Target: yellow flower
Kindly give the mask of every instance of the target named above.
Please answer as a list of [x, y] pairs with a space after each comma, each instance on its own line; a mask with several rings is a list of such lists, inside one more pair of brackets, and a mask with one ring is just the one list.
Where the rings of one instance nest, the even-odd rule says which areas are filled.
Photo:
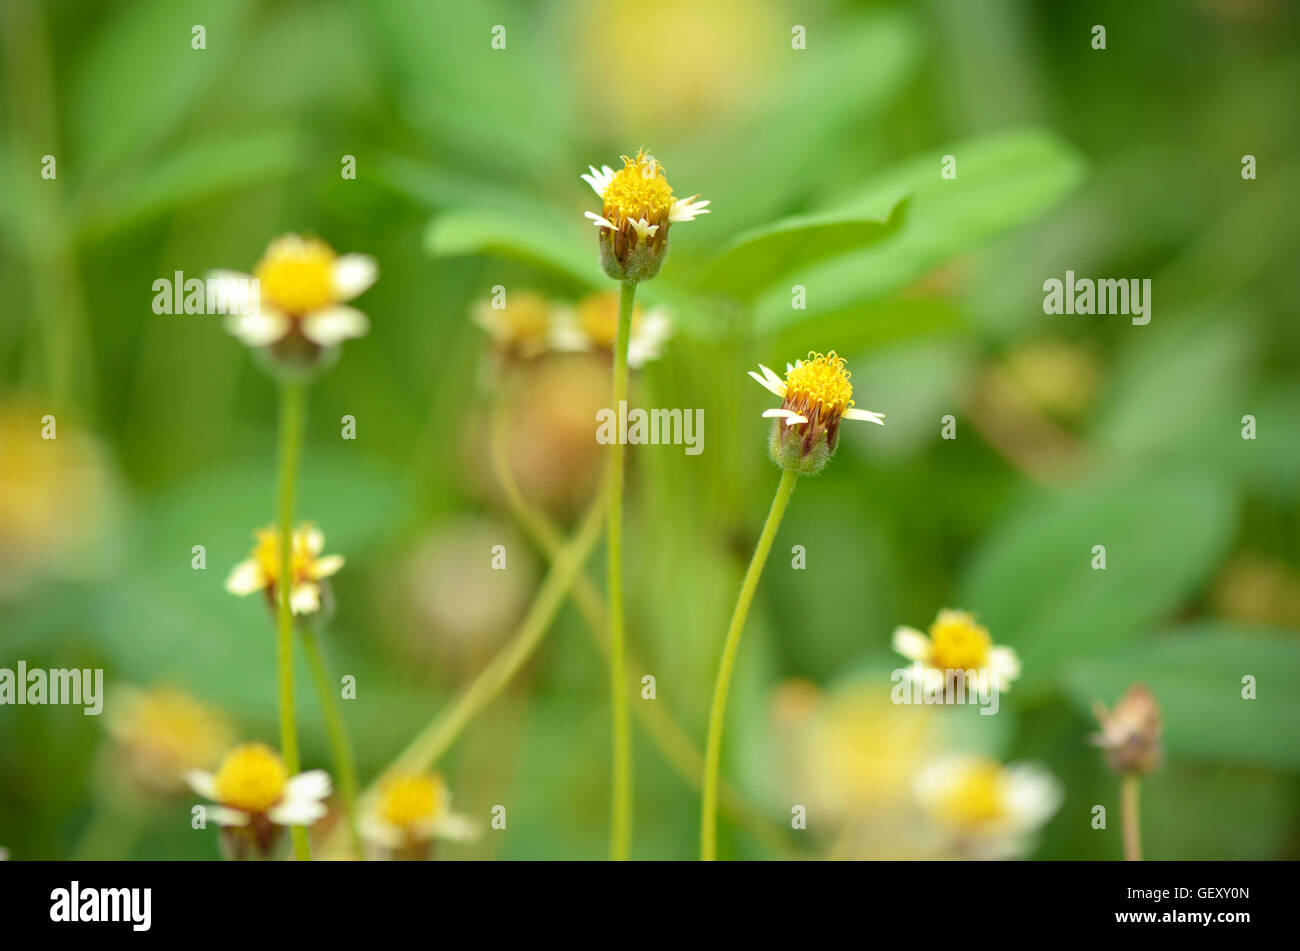
[[589, 173], [581, 176], [602, 199], [602, 213], [585, 212], [598, 229], [602, 265], [609, 276], [620, 281], [640, 281], [652, 278], [658, 273], [666, 249], [668, 230], [672, 223], [685, 222], [707, 213], [708, 201], [699, 201], [697, 195], [676, 200], [662, 167], [654, 157], [643, 150], [634, 158], [623, 156], [623, 168], [616, 172], [608, 166], [589, 166]]
[[118, 688], [107, 705], [106, 728], [120, 749], [131, 777], [146, 789], [164, 794], [176, 792], [184, 787], [186, 774], [191, 770], [211, 766], [233, 739], [233, 732], [227, 719], [219, 712], [201, 703], [183, 690], [164, 686], [146, 690], [126, 686]]
[[952, 672], [988, 671], [994, 689], [1001, 691], [1010, 690], [1011, 682], [1020, 674], [1020, 662], [1013, 648], [994, 645], [987, 629], [977, 623], [972, 615], [965, 611], [942, 609], [929, 629], [929, 636], [907, 626], [899, 626], [893, 633], [893, 648], [907, 658], [920, 663], [927, 688], [942, 686]]
[[[619, 295], [615, 293], [595, 293], [582, 298], [573, 309], [561, 308], [556, 313], [552, 335], [552, 343], [556, 350], [576, 352], [594, 351], [611, 353], [615, 347], [618, 321]], [[629, 336], [628, 359], [629, 366], [637, 368], [661, 356], [663, 343], [673, 334], [672, 323], [666, 311], [659, 306], [644, 311], [639, 304], [634, 304]]]
[[[313, 525], [304, 522], [292, 535], [290, 604], [294, 614], [305, 615], [317, 612], [321, 607], [322, 582], [337, 572], [344, 564], [344, 558], [338, 555], [320, 556], [324, 546], [324, 535]], [[280, 534], [277, 528], [269, 527], [255, 532], [257, 543], [249, 558], [235, 566], [226, 582], [226, 590], [241, 597], [257, 591], [266, 591], [268, 597], [274, 604], [281, 568]]]
[[782, 406], [764, 411], [763, 416], [777, 419], [771, 442], [771, 456], [778, 465], [804, 473], [819, 472], [836, 448], [840, 421], [845, 418], [882, 424], [885, 415], [855, 408], [852, 396], [851, 374], [835, 351], [824, 354], [810, 352], [808, 358], [788, 366], [785, 380], [764, 365], [759, 365], [762, 374], [749, 370], [750, 377], [782, 400]]
[[473, 321], [488, 334], [497, 350], [507, 356], [531, 360], [550, 349], [551, 342], [554, 307], [548, 299], [538, 293], [522, 291], [510, 293], [503, 307], [495, 307], [491, 301], [484, 300], [475, 305]]
[[377, 279], [377, 264], [372, 257], [359, 254], [338, 255], [326, 242], [288, 234], [273, 241], [251, 275], [219, 270], [210, 276], [222, 287], [222, 300], [242, 300], [241, 290], [254, 280], [257, 291], [246, 312], [232, 315], [227, 324], [229, 331], [251, 347], [277, 346], [281, 349], [295, 345], [307, 359], [348, 339], [363, 336], [370, 327], [365, 315], [346, 303], [368, 289]]
[[363, 806], [361, 834], [373, 845], [383, 850], [415, 858], [434, 837], [463, 842], [475, 838], [478, 833], [477, 823], [467, 817], [450, 812], [451, 796], [442, 777], [434, 772], [393, 775], [384, 780], [376, 794], [372, 795]]
[[1014, 764], [1005, 767], [985, 757], [962, 754], [954, 754], [939, 759], [920, 771], [914, 785], [917, 801], [951, 850], [964, 857], [993, 859], [1014, 857], [1025, 854], [1032, 846], [1033, 835], [1059, 809], [1063, 796], [1060, 783], [1043, 768], [1035, 764]]
[[278, 825], [311, 825], [327, 812], [323, 802], [331, 792], [330, 778], [323, 770], [312, 770], [290, 777], [282, 759], [276, 751], [261, 743], [249, 743], [234, 747], [225, 756], [215, 774], [197, 770], [187, 773], [187, 782], [195, 792], [216, 804], [207, 808], [209, 813], [222, 826], [241, 826], [262, 824], [263, 819]]

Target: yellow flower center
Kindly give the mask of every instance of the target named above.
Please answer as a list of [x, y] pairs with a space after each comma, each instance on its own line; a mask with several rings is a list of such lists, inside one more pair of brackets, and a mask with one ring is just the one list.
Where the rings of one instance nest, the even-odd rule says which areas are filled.
[[615, 174], [603, 194], [604, 217], [620, 228], [625, 220], [645, 218], [652, 225], [666, 223], [674, 200], [673, 193], [660, 165], [654, 157], [642, 151], [633, 159], [623, 155], [624, 167]]
[[265, 744], [251, 743], [236, 747], [226, 755], [215, 777], [215, 783], [218, 800], [221, 804], [248, 812], [266, 812], [283, 797], [288, 778], [287, 771], [279, 755]]
[[844, 411], [853, 405], [851, 377], [843, 359], [834, 351], [824, 354], [810, 352], [808, 358], [787, 372], [785, 406], [813, 419], [812, 414], [820, 413], [823, 423], [843, 416]]
[[305, 240], [296, 235], [288, 235], [273, 242], [255, 268], [254, 277], [258, 280], [262, 300], [290, 315], [300, 315], [320, 310], [337, 302], [334, 278], [335, 252], [325, 243], [316, 239]]
[[540, 295], [531, 293], [517, 293], [511, 297], [503, 311], [504, 321], [508, 338], [512, 341], [523, 343], [534, 342], [545, 339], [549, 331], [551, 318], [551, 309], [547, 300]]
[[969, 828], [997, 820], [1004, 815], [1005, 785], [1001, 768], [996, 762], [980, 759], [965, 767], [962, 776], [936, 801], [936, 809], [941, 819], [955, 826]]
[[[583, 333], [597, 348], [612, 349], [616, 341], [618, 320], [619, 298], [617, 294], [611, 293], [591, 294], [577, 304], [577, 319]], [[633, 330], [640, 324], [640, 306], [635, 303], [631, 325]]]
[[[259, 530], [256, 534], [257, 540], [254, 556], [263, 574], [273, 584], [278, 583], [281, 566], [280, 543], [280, 533], [278, 528], [271, 527]], [[313, 572], [314, 558], [308, 548], [306, 530], [299, 528], [293, 532], [290, 566], [291, 578], [295, 581], [311, 580]]]
[[414, 825], [435, 815], [442, 805], [443, 794], [441, 784], [436, 777], [429, 775], [413, 775], [393, 778], [386, 782], [382, 791], [378, 811], [383, 820], [394, 826], [408, 830]]
[[987, 630], [976, 622], [971, 614], [961, 611], [942, 611], [930, 628], [931, 646], [929, 659], [931, 666], [941, 670], [978, 670], [988, 667], [988, 657], [992, 642]]

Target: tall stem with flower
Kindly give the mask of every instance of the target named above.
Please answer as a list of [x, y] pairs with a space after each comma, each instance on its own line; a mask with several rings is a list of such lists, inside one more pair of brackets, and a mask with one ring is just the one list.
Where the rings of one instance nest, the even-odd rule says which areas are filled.
[[751, 371], [749, 376], [782, 400], [782, 407], [766, 410], [762, 416], [775, 419], [770, 446], [771, 459], [784, 471], [743, 582], [724, 643], [712, 701], [705, 760], [701, 817], [701, 860], [714, 860], [717, 856], [717, 820], [722, 738], [728, 692], [743, 629], [764, 565], [798, 477], [821, 471], [837, 446], [840, 422], [846, 418], [883, 424], [884, 415], [854, 408], [849, 370], [833, 350], [829, 354], [810, 353], [808, 359], [789, 367], [784, 380], [760, 364], [761, 375]]
[[[698, 196], [676, 200], [661, 166], [653, 156], [642, 151], [634, 158], [623, 156], [623, 168], [616, 172], [607, 165], [581, 176], [602, 199], [602, 214], [585, 213], [597, 227], [601, 265], [608, 276], [622, 283], [617, 334], [615, 342], [612, 395], [615, 414], [626, 400], [628, 388], [628, 350], [637, 283], [656, 277], [666, 254], [670, 224], [689, 220], [707, 212], [708, 201], [698, 201]], [[611, 454], [608, 522], [608, 567], [611, 713], [613, 735], [611, 829], [611, 859], [625, 860], [630, 852], [632, 825], [632, 765], [625, 666], [625, 641], [622, 576], [622, 552], [624, 452], [621, 443], [616, 443]]]

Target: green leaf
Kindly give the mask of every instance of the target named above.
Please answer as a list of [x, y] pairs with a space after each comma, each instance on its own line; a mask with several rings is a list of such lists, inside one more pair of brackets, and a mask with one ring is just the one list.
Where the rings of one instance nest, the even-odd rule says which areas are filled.
[[520, 211], [514, 214], [484, 210], [457, 210], [436, 216], [426, 229], [424, 247], [433, 257], [451, 257], [467, 255], [491, 255], [524, 262], [550, 271], [584, 288], [607, 288], [611, 285], [600, 268], [594, 228], [589, 229], [588, 242], [579, 241], [576, 229], [544, 213]]
[[[1023, 663], [1023, 682], [1028, 691], [1044, 688], [1066, 663], [1101, 653], [1133, 638], [1184, 604], [1217, 564], [1230, 541], [1234, 524], [1235, 499], [1224, 483], [1206, 477], [1182, 476], [1148, 476], [1137, 482], [1101, 484], [1034, 502], [994, 534], [977, 554], [961, 589], [961, 606], [976, 613], [989, 628], [995, 642], [1016, 648]], [[1106, 568], [1094, 569], [1093, 547], [1105, 545]]]
[[[958, 254], [968, 252], [1040, 215], [1068, 194], [1082, 177], [1083, 162], [1074, 149], [1049, 133], [1030, 129], [954, 144], [923, 154], [885, 172], [845, 200], [839, 211], [845, 215], [878, 207], [882, 198], [905, 191], [910, 195], [908, 211], [900, 229], [888, 241], [824, 262], [801, 274], [799, 282], [807, 288], [807, 309], [798, 312], [790, 308], [788, 292], [783, 288], [761, 296], [755, 321], [759, 331], [770, 331], [792, 323], [852, 309], [896, 291]], [[940, 178], [943, 156], [952, 154], [956, 161], [956, 179]]]
[[740, 300], [748, 300], [786, 275], [830, 257], [865, 248], [896, 230], [902, 222], [905, 199], [902, 188], [876, 196], [869, 206], [847, 213], [836, 212], [792, 217], [745, 232], [729, 243], [707, 267], [698, 280], [701, 289], [730, 296]]
[[[1207, 621], [1183, 626], [1141, 643], [1072, 665], [1063, 682], [1072, 701], [1085, 710], [1097, 699], [1110, 707], [1132, 683], [1144, 683], [1151, 689], [1161, 708], [1166, 749], [1171, 758], [1191, 757], [1300, 770], [1300, 650], [1296, 631], [1267, 630]], [[1249, 675], [1255, 679], [1256, 699], [1243, 699], [1243, 678]]]

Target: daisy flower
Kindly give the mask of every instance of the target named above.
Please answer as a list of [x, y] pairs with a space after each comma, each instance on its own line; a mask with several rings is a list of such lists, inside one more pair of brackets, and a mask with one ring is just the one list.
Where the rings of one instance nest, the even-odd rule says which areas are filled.
[[1010, 690], [1011, 682], [1020, 674], [1020, 662], [1013, 648], [994, 645], [986, 628], [976, 622], [975, 617], [966, 611], [943, 609], [929, 628], [929, 636], [909, 626], [900, 626], [894, 631], [892, 640], [894, 649], [910, 660], [921, 663], [925, 687], [935, 689], [942, 686], [951, 672], [988, 671], [994, 689], [1000, 692]]
[[[320, 556], [324, 546], [324, 537], [320, 530], [310, 523], [303, 523], [294, 531], [292, 539], [290, 604], [294, 615], [307, 615], [320, 611], [325, 579], [336, 573], [345, 563], [341, 555]], [[225, 584], [226, 591], [241, 596], [263, 590], [272, 606], [276, 603], [276, 590], [281, 569], [280, 532], [273, 526], [255, 532], [257, 542], [249, 558], [235, 566]]]
[[390, 776], [362, 807], [361, 835], [381, 852], [397, 857], [412, 858], [427, 858], [434, 838], [456, 841], [468, 841], [478, 836], [478, 826], [472, 819], [450, 811], [451, 796], [442, 777], [431, 772]]
[[708, 212], [709, 201], [700, 201], [698, 195], [676, 200], [662, 168], [655, 157], [641, 150], [634, 159], [622, 155], [623, 167], [617, 172], [608, 166], [589, 166], [589, 173], [581, 176], [602, 199], [602, 214], [584, 213], [598, 229], [601, 261], [606, 274], [615, 280], [636, 282], [652, 278], [657, 274], [666, 251], [668, 231], [672, 223], [689, 221]]
[[763, 416], [777, 419], [771, 441], [771, 456], [778, 465], [805, 474], [820, 471], [836, 448], [840, 421], [846, 419], [865, 421], [883, 425], [884, 415], [854, 408], [852, 396], [851, 374], [834, 350], [825, 355], [810, 351], [808, 358], [787, 366], [785, 380], [760, 363], [761, 374], [749, 370], [750, 377], [782, 400], [782, 406], [764, 411]]
[[980, 756], [953, 753], [938, 760], [919, 771], [914, 783], [914, 792], [918, 803], [950, 850], [962, 857], [995, 859], [1021, 857], [1032, 848], [1034, 835], [1060, 807], [1063, 796], [1060, 782], [1039, 765], [1026, 763], [1006, 766]]
[[[562, 351], [589, 351], [612, 352], [615, 346], [618, 324], [619, 295], [614, 293], [595, 293], [582, 298], [572, 310], [564, 309], [557, 311], [550, 340], [555, 349]], [[645, 311], [638, 305], [634, 305], [630, 328], [628, 355], [629, 367], [637, 368], [661, 356], [663, 343], [673, 335], [672, 323], [665, 308], [655, 307]]]
[[491, 301], [483, 300], [476, 305], [473, 314], [473, 322], [486, 332], [496, 350], [503, 355], [528, 360], [541, 355], [550, 348], [555, 307], [546, 297], [532, 292], [514, 292], [507, 298], [505, 307], [494, 307]]
[[278, 827], [294, 825], [309, 826], [326, 814], [324, 802], [331, 792], [330, 778], [323, 770], [312, 770], [290, 777], [280, 755], [264, 743], [249, 743], [234, 747], [225, 756], [215, 773], [191, 769], [186, 778], [191, 789], [211, 802], [207, 812], [218, 824], [231, 833], [229, 840], [236, 857], [244, 857], [250, 845], [261, 855], [267, 855], [278, 837]]
[[138, 787], [146, 791], [165, 795], [182, 791], [189, 770], [208, 767], [218, 759], [234, 739], [230, 723], [220, 712], [205, 705], [183, 690], [166, 686], [149, 689], [121, 686], [111, 696], [105, 712], [106, 728], [113, 740], [125, 772]]
[[273, 240], [251, 275], [227, 271], [215, 271], [211, 276], [223, 289], [224, 300], [240, 300], [240, 289], [255, 281], [256, 292], [245, 311], [228, 317], [227, 329], [251, 348], [269, 347], [279, 357], [297, 357], [301, 362], [314, 363], [323, 351], [337, 346], [345, 340], [362, 336], [370, 329], [365, 314], [346, 304], [370, 287], [377, 278], [377, 264], [371, 256], [356, 254], [339, 255], [324, 241], [289, 234]]

